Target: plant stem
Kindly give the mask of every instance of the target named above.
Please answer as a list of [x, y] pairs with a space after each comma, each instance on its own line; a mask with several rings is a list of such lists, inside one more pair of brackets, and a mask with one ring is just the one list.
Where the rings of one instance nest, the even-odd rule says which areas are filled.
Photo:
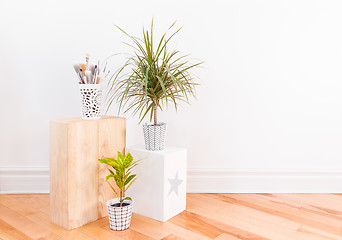
[[158, 107], [157, 103], [154, 103], [154, 124], [156, 127], [157, 123], [157, 107]]
[[120, 203], [120, 207], [122, 207], [123, 200], [122, 199], [122, 190], [120, 190], [120, 200], [119, 198]]
[[[125, 188], [124, 185], [120, 191], [120, 206], [121, 208], [123, 204], [124, 192]], [[123, 180], [125, 176], [125, 170], [123, 173]]]

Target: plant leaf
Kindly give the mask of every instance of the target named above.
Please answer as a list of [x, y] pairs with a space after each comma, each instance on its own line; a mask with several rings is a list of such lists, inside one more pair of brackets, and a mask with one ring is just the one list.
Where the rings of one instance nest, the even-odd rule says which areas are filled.
[[132, 182], [131, 180], [131, 182], [127, 187], [126, 189], [125, 187], [125, 192], [129, 189], [131, 185], [135, 182], [137, 178], [135, 178], [135, 180], [134, 178]]
[[126, 186], [135, 176], [136, 178], [136, 174], [132, 174], [134, 175], [130, 175], [125, 181], [124, 186]]
[[124, 200], [128, 200], [132, 201], [132, 198], [128, 197], [125, 197]]
[[113, 187], [110, 183], [110, 182], [107, 181], [107, 182], [116, 195], [119, 199], [119, 196], [115, 189]]
[[108, 175], [106, 176], [106, 180], [107, 182], [109, 178], [114, 178], [115, 175], [113, 174]]
[[[150, 118], [151, 122], [155, 108], [160, 108], [161, 112], [170, 101], [177, 111], [179, 103], [184, 102], [189, 103], [189, 96], [195, 96], [195, 88], [197, 85], [190, 73], [192, 69], [202, 64], [202, 62], [191, 64], [187, 57], [190, 55], [180, 55], [178, 50], [168, 52], [168, 47], [170, 42], [182, 28], [173, 28], [175, 21], [170, 27], [156, 42], [154, 38], [154, 23], [152, 19], [150, 29], [143, 29], [141, 38], [130, 35], [118, 26], [115, 26], [128, 37], [132, 41], [131, 45], [133, 52], [121, 68], [116, 71], [109, 80], [108, 84], [110, 88], [107, 94], [107, 111], [115, 100], [119, 105], [119, 114], [121, 110], [125, 113], [131, 112], [131, 115], [139, 115], [139, 124], [146, 118]], [[157, 47], [155, 52], [154, 46]]]

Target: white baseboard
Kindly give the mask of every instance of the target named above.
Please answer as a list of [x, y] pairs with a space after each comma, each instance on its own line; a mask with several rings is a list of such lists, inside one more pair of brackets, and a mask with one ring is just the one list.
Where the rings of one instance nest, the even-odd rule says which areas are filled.
[[[220, 169], [194, 169], [188, 169], [187, 184], [187, 192], [192, 193], [342, 193], [342, 171], [282, 171], [278, 170], [266, 171], [240, 170]], [[0, 168], [0, 194], [39, 193], [49, 193], [49, 169], [46, 167], [25, 167], [21, 168], [13, 167]]]
[[0, 167], [0, 194], [9, 194], [32, 193], [49, 193], [49, 168], [43, 167], [23, 167], [19, 168], [15, 167], [5, 167], [7, 168]]
[[187, 192], [194, 193], [342, 193], [342, 171], [278, 171], [280, 170], [268, 171], [230, 170], [226, 169], [212, 169], [208, 170], [202, 169], [188, 169], [187, 186]]

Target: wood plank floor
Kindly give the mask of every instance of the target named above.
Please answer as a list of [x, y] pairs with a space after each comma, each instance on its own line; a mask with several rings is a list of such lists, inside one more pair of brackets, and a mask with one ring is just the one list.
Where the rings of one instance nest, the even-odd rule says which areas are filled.
[[150, 240], [154, 239], [173, 240], [237, 240], [241, 239], [260, 240], [270, 239], [275, 240], [342, 240], [342, 195], [336, 194], [187, 194], [187, 210], [164, 223], [159, 222], [133, 213], [131, 227], [126, 231], [111, 231], [109, 227], [108, 218], [104, 218], [70, 231], [49, 222], [49, 195], [45, 194], [0, 195], [0, 238], [14, 240], [19, 239], [64, 239], [81, 240], [96, 239], [105, 240], [109, 239], [128, 240]]

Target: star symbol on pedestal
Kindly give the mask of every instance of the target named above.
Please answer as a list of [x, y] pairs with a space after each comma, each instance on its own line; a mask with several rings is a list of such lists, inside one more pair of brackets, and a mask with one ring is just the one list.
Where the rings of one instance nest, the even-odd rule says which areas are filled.
[[170, 177], [168, 180], [170, 184], [171, 185], [170, 190], [168, 194], [169, 196], [172, 192], [176, 192], [175, 193], [178, 197], [178, 189], [179, 185], [184, 181], [179, 179], [178, 178], [178, 172], [177, 172], [174, 179], [170, 179]]

